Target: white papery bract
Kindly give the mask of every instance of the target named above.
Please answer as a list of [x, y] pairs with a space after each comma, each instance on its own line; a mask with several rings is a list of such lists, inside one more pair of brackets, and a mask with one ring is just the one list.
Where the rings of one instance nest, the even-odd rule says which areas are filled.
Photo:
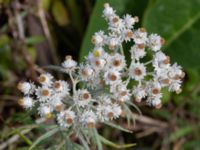
[[69, 85], [66, 81], [60, 80], [56, 81], [53, 83], [53, 88], [55, 91], [56, 98], [57, 97], [64, 97], [68, 95], [69, 95], [69, 90], [70, 92]]
[[[162, 105], [162, 89], [164, 88], [171, 92], [181, 93], [182, 78], [185, 77], [181, 67], [176, 63], [171, 65], [169, 56], [168, 56], [161, 51], [162, 45], [164, 44], [164, 40], [159, 34], [148, 34], [145, 28], [135, 29], [135, 25], [139, 20], [137, 16], [133, 17], [131, 15], [127, 14], [122, 17], [118, 16], [115, 11], [107, 2], [104, 6], [103, 15], [108, 24], [108, 27], [106, 31], [98, 31], [92, 36], [91, 41], [94, 46], [87, 56], [85, 56], [85, 61], [79, 64], [70, 56], [66, 56], [65, 60], [62, 64], [60, 70], [66, 74], [70, 81], [58, 80], [48, 73], [42, 73], [38, 78], [40, 85], [35, 85], [29, 82], [20, 82], [18, 88], [25, 96], [19, 102], [24, 108], [28, 109], [36, 106], [40, 116], [48, 118], [55, 117], [59, 125], [63, 128], [67, 128], [71, 127], [77, 131], [83, 128], [94, 128], [98, 122], [105, 123], [126, 115], [127, 119], [130, 112], [128, 105], [135, 106], [134, 102], [144, 102], [148, 105], [159, 109]], [[124, 43], [130, 45], [129, 49], [123, 49]]]
[[86, 111], [82, 113], [84, 114], [81, 114], [80, 121], [85, 127], [92, 128], [95, 126], [97, 119], [97, 117], [95, 113], [94, 112], [90, 110], [91, 111]]
[[143, 28], [139, 28], [141, 29], [136, 30], [133, 35], [134, 42], [137, 44], [146, 44], [147, 40], [148, 40], [147, 35], [147, 33], [145, 29]]
[[108, 59], [108, 63], [110, 68], [116, 70], [120, 71], [124, 69], [126, 65], [125, 58], [124, 56], [119, 54], [120, 53], [115, 53], [117, 54], [111, 55]]
[[34, 106], [34, 102], [32, 98], [28, 96], [25, 96], [25, 97], [19, 100], [19, 104], [21, 105], [26, 109], [32, 108]]
[[17, 86], [18, 90], [20, 90], [23, 94], [28, 95], [33, 93], [35, 89], [35, 85], [33, 83], [27, 82], [20, 82]]
[[71, 56], [67, 56], [66, 55], [65, 60], [62, 64], [62, 65], [66, 70], [68, 73], [70, 70], [74, 70], [77, 65], [77, 62], [73, 60]]
[[66, 127], [64, 128], [69, 127], [73, 124], [75, 117], [76, 117], [75, 112], [74, 112], [70, 110], [66, 110], [61, 112], [57, 115], [57, 118], [58, 122], [61, 127]]
[[41, 103], [39, 107], [38, 108], [38, 112], [41, 117], [44, 117], [48, 118], [52, 117], [52, 111], [53, 111], [50, 105], [48, 104]]
[[87, 105], [88, 105], [88, 104], [91, 100], [91, 95], [88, 91], [87, 89], [82, 89], [80, 90], [81, 89], [77, 90], [76, 95], [75, 93], [74, 98], [75, 104], [76, 104], [81, 107], [83, 107]]
[[146, 66], [145, 68], [144, 64], [140, 63], [135, 63], [131, 64], [131, 65], [129, 69], [129, 75], [131, 78], [136, 80], [137, 81], [141, 81], [146, 75]]
[[104, 75], [104, 80], [106, 84], [111, 85], [116, 84], [121, 82], [120, 73], [119, 71], [113, 69], [109, 69], [111, 70], [106, 71]]
[[143, 58], [146, 54], [145, 49], [145, 45], [143, 44], [139, 44], [141, 45], [136, 45], [132, 46], [130, 50], [131, 56], [132, 59], [136, 59], [137, 61], [141, 58]]
[[38, 78], [38, 80], [40, 83], [41, 84], [45, 86], [50, 86], [52, 83], [53, 76], [52, 75], [48, 73], [43, 73], [45, 74], [41, 74]]
[[148, 41], [147, 46], [148, 44], [148, 46], [151, 50], [157, 52], [155, 51], [159, 51], [163, 43], [162, 44], [162, 39], [159, 35], [155, 34], [151, 34], [150, 36], [149, 34]]

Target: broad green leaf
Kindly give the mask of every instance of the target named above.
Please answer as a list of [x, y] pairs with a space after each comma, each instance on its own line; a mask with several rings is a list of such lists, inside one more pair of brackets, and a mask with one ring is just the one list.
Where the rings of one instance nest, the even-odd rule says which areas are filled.
[[102, 136], [99, 135], [100, 140], [105, 144], [109, 146], [117, 149], [128, 148], [135, 146], [137, 145], [135, 143], [127, 144], [120, 145], [116, 144], [111, 141], [110, 141]]
[[65, 7], [64, 8], [64, 4], [59, 0], [55, 0], [57, 1], [53, 1], [52, 9], [52, 13], [56, 21], [60, 26], [64, 26], [68, 24], [69, 24], [70, 20], [69, 19], [68, 13]]
[[104, 3], [108, 3], [116, 10], [118, 15], [121, 16], [127, 13], [129, 13], [133, 16], [139, 16], [141, 19], [141, 17], [146, 6], [148, 1], [144, 0], [97, 0], [92, 14], [90, 18], [89, 24], [82, 44], [79, 59], [81, 61], [83, 61], [85, 56], [87, 55], [90, 50], [92, 50], [93, 46], [91, 42], [91, 38], [94, 33], [100, 30], [106, 30], [107, 26], [107, 24], [103, 17], [102, 18], [102, 13], [104, 5]]
[[47, 132], [41, 136], [33, 143], [29, 149], [30, 150], [31, 150], [36, 147], [39, 143], [46, 139], [50, 137], [59, 131], [59, 128], [55, 128]]
[[199, 50], [200, 44], [199, 40], [200, 30], [199, 25], [200, 27], [200, 13], [199, 9], [200, 5], [200, 0], [187, 0], [189, 1], [181, 0], [158, 0], [147, 9], [145, 15], [143, 19], [143, 24], [149, 32], [157, 33], [166, 39], [166, 43], [164, 47], [167, 53], [171, 58], [173, 62], [176, 61], [181, 64], [184, 68], [199, 67], [199, 63], [200, 55]]

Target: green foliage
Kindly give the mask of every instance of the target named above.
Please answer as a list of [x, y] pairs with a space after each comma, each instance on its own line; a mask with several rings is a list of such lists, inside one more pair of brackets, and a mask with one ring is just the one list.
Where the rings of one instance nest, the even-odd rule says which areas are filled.
[[33, 37], [29, 37], [25, 39], [25, 44], [30, 45], [34, 45], [39, 44], [44, 41], [44, 37], [42, 36], [31, 36]]
[[[199, 67], [200, 53], [199, 49], [200, 45], [199, 39], [200, 31], [200, 13], [199, 8], [200, 4], [200, 0], [192, 0], [188, 1], [180, 0], [139, 0], [141, 1], [135, 0], [97, 0], [91, 16], [89, 24], [82, 44], [80, 53], [79, 57], [82, 62], [84, 58], [93, 47], [91, 40], [92, 35], [96, 32], [100, 30], [104, 30], [107, 28], [105, 20], [101, 16], [103, 8], [103, 3], [108, 2], [116, 10], [119, 15], [129, 13], [134, 16], [136, 15], [140, 17], [140, 22], [138, 26], [142, 26], [146, 28], [149, 33], [157, 33], [161, 35], [166, 41], [163, 49], [171, 58], [171, 62], [176, 62], [182, 66], [186, 72], [187, 76], [184, 82], [183, 91], [181, 95], [177, 95], [169, 93], [165, 88], [162, 92], [164, 93], [163, 98], [163, 104], [166, 105], [171, 104], [173, 99], [174, 107], [172, 112], [167, 109], [153, 110], [150, 114], [157, 118], [160, 118], [169, 122], [171, 122], [173, 117], [174, 117], [172, 113], [173, 111], [181, 110], [180, 114], [185, 113], [191, 114], [194, 117], [200, 118], [199, 116], [200, 112], [199, 109], [200, 105], [199, 101], [200, 97], [200, 72], [198, 69]], [[193, 134], [199, 130], [197, 126], [188, 126], [187, 119], [179, 118], [176, 122], [180, 128], [174, 132], [170, 133], [168, 139], [168, 144]], [[199, 142], [190, 140], [186, 142], [183, 146], [184, 148], [189, 149], [198, 147], [197, 150], [200, 147]], [[128, 54], [125, 50], [125, 53], [128, 57]], [[199, 135], [195, 136], [199, 138]]]
[[120, 145], [116, 144], [111, 141], [110, 141], [102, 136], [99, 135], [99, 137], [103, 143], [113, 148], [117, 149], [128, 148], [136, 146], [136, 144], [132, 143], [134, 144], [128, 144]]
[[166, 39], [166, 44], [164, 48], [171, 57], [172, 61], [176, 61], [181, 64], [185, 68], [194, 68], [199, 67], [199, 61], [195, 61], [200, 59], [199, 47], [200, 45], [198, 36], [200, 33], [199, 25], [200, 27], [200, 10], [199, 12], [200, 0], [193, 0], [189, 1], [179, 0], [174, 1], [172, 0], [157, 0], [154, 4], [150, 4], [144, 16], [143, 20], [143, 24], [147, 29], [148, 31], [159, 34]]
[[82, 44], [79, 57], [81, 62], [82, 60], [83, 62], [84, 58], [93, 47], [92, 43], [91, 42], [91, 38], [94, 33], [100, 30], [104, 30], [107, 28], [107, 24], [103, 17], [102, 16], [102, 12], [104, 5], [105, 2], [107, 2], [116, 10], [119, 15], [121, 15], [125, 13], [128, 13], [142, 17], [142, 13], [145, 8], [146, 4], [147, 6], [147, 1], [143, 0], [97, 0], [92, 14], [90, 18], [89, 24]]
[[63, 26], [67, 25], [67, 23], [68, 25], [70, 21], [69, 18], [68, 13], [62, 2], [59, 0], [55, 0], [57, 1], [53, 1], [52, 9], [52, 13], [55, 19], [58, 24], [58, 25]]
[[40, 142], [48, 138], [49, 138], [55, 134], [59, 131], [59, 128], [57, 127], [55, 128], [51, 129], [53, 130], [48, 131], [37, 139], [31, 146], [29, 149], [29, 150], [33, 150]]
[[[163, 102], [165, 107], [159, 110], [146, 109], [141, 108], [145, 115], [160, 120], [164, 121], [170, 126], [166, 130], [170, 132], [166, 135], [161, 133], [160, 140], [157, 144], [166, 141], [167, 145], [171, 145], [182, 139], [186, 139], [186, 142], [182, 144], [182, 149], [193, 149], [198, 150], [200, 146], [199, 139], [199, 132], [200, 128], [198, 123], [200, 118], [200, 72], [199, 67], [200, 53], [199, 49], [200, 45], [199, 39], [200, 31], [200, 13], [199, 8], [200, 4], [200, 0], [146, 0], [96, 0], [79, 54], [81, 62], [83, 59], [93, 47], [91, 40], [92, 35], [96, 32], [107, 28], [106, 22], [102, 16], [103, 3], [108, 2], [115, 9], [120, 16], [125, 13], [129, 13], [134, 16], [139, 16], [140, 22], [136, 27], [143, 26], [147, 29], [149, 33], [157, 33], [167, 40], [163, 49], [171, 58], [173, 62], [177, 61], [183, 67], [186, 72], [186, 77], [184, 82], [183, 91], [181, 95], [172, 94], [164, 89]], [[16, 147], [17, 150], [29, 149], [38, 150], [45, 148], [37, 146], [43, 144], [47, 147], [50, 142], [47, 139], [57, 138], [58, 128], [52, 127], [48, 125], [39, 125], [34, 123], [29, 113], [14, 113], [12, 117], [8, 116], [3, 124], [0, 133], [0, 140], [3, 142], [12, 137], [18, 135], [21, 142], [19, 147]], [[76, 30], [66, 29], [73, 33], [77, 30], [80, 35], [84, 33], [85, 23], [83, 10], [87, 9], [85, 3], [89, 2], [89, 0], [78, 1], [70, 0], [41, 0], [39, 6], [44, 10], [47, 15], [46, 20], [53, 35], [55, 34], [51, 20], [53, 18], [58, 25], [65, 28], [72, 24]], [[17, 28], [15, 18], [9, 18], [9, 23], [4, 23], [0, 30], [0, 80], [5, 81], [15, 79], [18, 74], [27, 67], [22, 56], [17, 51], [13, 50], [14, 40], [10, 33], [12, 29]], [[100, 136], [95, 129], [92, 133], [94, 142], [99, 150], [104, 149], [103, 144], [110, 146], [109, 149], [117, 149], [135, 146], [135, 144], [130, 144], [122, 145], [116, 144], [108, 140], [113, 138], [109, 127], [106, 127], [100, 130], [108, 131], [106, 135]], [[66, 149], [67, 142], [67, 149], [82, 150], [91, 148], [87, 142], [86, 138], [82, 135], [79, 140], [80, 144], [70, 140], [70, 138], [64, 139], [56, 139], [56, 143], [52, 142], [50, 149]], [[24, 43], [26, 47], [26, 51], [35, 62], [36, 58], [39, 54], [34, 46], [44, 41], [44, 37], [40, 36], [35, 36], [31, 37], [26, 37]], [[59, 45], [60, 39], [69, 44], [71, 48], [75, 47], [73, 41], [69, 36], [68, 32], [63, 32], [60, 36], [59, 40], [55, 38], [55, 43]], [[142, 139], [135, 141], [133, 138], [135, 134], [133, 132], [130, 143], [136, 142], [139, 147], [146, 146], [152, 147], [148, 142], [152, 140], [152, 136], [147, 137], [147, 142]], [[109, 126], [118, 130], [127, 132], [131, 135], [130, 131], [120, 126], [108, 122]], [[6, 83], [1, 84], [0, 92], [5, 89], [4, 85], [11, 87], [9, 92], [18, 93], [12, 88], [16, 86], [14, 81], [13, 86]], [[19, 13], [24, 21], [25, 26], [29, 14], [26, 10]], [[0, 4], [9, 5], [12, 0], [0, 0]], [[49, 68], [54, 70], [58, 70], [62, 72], [62, 68], [49, 66], [43, 69]], [[38, 138], [36, 134], [46, 131], [43, 135]], [[130, 114], [129, 121], [131, 126], [133, 124], [130, 121], [134, 116]], [[126, 140], [129, 139], [121, 133], [120, 136]], [[1, 102], [3, 107], [4, 101], [2, 97]], [[75, 41], [77, 41], [77, 35], [75, 35]], [[4, 103], [10, 105], [10, 101]], [[1, 116], [0, 121], [5, 118]], [[1, 95], [7, 94], [7, 92], [0, 94]], [[19, 77], [18, 80], [25, 77]], [[135, 108], [135, 105], [129, 108]], [[25, 27], [27, 31], [29, 27]], [[61, 52], [57, 52], [62, 56]], [[59, 32], [64, 31], [59, 29]], [[124, 53], [128, 55], [127, 51]], [[35, 8], [30, 11], [36, 10]], [[27, 145], [33, 145], [30, 147]]]
[[164, 48], [171, 58], [173, 62], [177, 61], [179, 63], [185, 68], [195, 68], [199, 67], [199, 63], [200, 62], [196, 61], [200, 59], [199, 46], [200, 46], [199, 39], [194, 37], [199, 37], [200, 31], [199, 27], [200, 25], [200, 13], [199, 9], [200, 1], [198, 0], [187, 1], [179, 0], [175, 1], [171, 0], [150, 0], [146, 9], [144, 10], [147, 1], [144, 0], [140, 1], [114, 0], [116, 1], [110, 0], [105, 1], [103, 0], [97, 0], [95, 7], [92, 14], [84, 40], [82, 44], [80, 55], [80, 60], [82, 61], [85, 55], [92, 49], [92, 45], [90, 41], [93, 33], [101, 29], [105, 29], [105, 22], [101, 16], [102, 11], [104, 2], [108, 2], [116, 9], [119, 14], [126, 13], [130, 13], [133, 15], [138, 15], [142, 21], [142, 25], [151, 33], [157, 33], [166, 39], [166, 44]]

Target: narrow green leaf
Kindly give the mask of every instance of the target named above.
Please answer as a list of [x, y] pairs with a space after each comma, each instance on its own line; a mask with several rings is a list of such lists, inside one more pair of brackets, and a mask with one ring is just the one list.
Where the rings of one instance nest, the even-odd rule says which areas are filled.
[[98, 148], [98, 150], [103, 150], [102, 144], [100, 139], [99, 136], [97, 129], [93, 129], [94, 135], [95, 140]]
[[102, 136], [99, 135], [99, 137], [103, 143], [111, 147], [119, 149], [125, 148], [129, 148], [135, 146], [137, 145], [134, 143], [128, 144], [118, 145], [114, 143], [111, 141], [110, 141]]
[[78, 134], [80, 135], [78, 136], [80, 140], [84, 147], [84, 149], [89, 150], [90, 150], [90, 149], [87, 142], [84, 138], [82, 134]]
[[120, 126], [112, 123], [110, 122], [105, 122], [105, 124], [109, 126], [117, 129], [125, 132], [131, 133], [133, 132]]
[[41, 136], [33, 143], [29, 149], [30, 150], [31, 150], [37, 146], [40, 142], [48, 138], [53, 135], [59, 131], [59, 128], [55, 128], [47, 132]]
[[[18, 130], [17, 129], [17, 133], [21, 139], [29, 145], [32, 145], [32, 141], [29, 139], [22, 133]], [[28, 131], [30, 130], [29, 128]]]
[[140, 115], [142, 115], [142, 113], [138, 106], [131, 102], [127, 101], [126, 103], [131, 106], [135, 108]]

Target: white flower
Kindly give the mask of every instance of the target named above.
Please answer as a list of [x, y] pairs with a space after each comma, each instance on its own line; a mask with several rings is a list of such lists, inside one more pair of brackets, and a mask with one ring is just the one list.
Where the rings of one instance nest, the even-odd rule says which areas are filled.
[[170, 85], [168, 84], [171, 84], [172, 80], [168, 77], [167, 72], [169, 72], [165, 69], [161, 69], [159, 72], [159, 73], [154, 74], [154, 81], [158, 81], [160, 83], [161, 87], [165, 87]]
[[38, 78], [38, 82], [39, 80], [40, 84], [47, 86], [50, 86], [52, 83], [53, 76], [52, 75], [48, 73], [43, 73], [45, 74], [41, 74]]
[[69, 84], [65, 81], [61, 80], [57, 80], [59, 81], [55, 81], [53, 84], [53, 87], [56, 92], [56, 95], [59, 95], [60, 97], [64, 97], [68, 95], [69, 95], [69, 89], [70, 91], [69, 86]]
[[125, 25], [128, 29], [132, 29], [134, 24], [139, 21], [138, 17], [132, 17], [132, 16], [128, 14], [124, 16], [123, 20], [125, 24]]
[[80, 69], [79, 72], [81, 80], [86, 81], [87, 81], [94, 76], [94, 70], [92, 68], [89, 64], [85, 65], [80, 65]]
[[139, 59], [144, 57], [146, 54], [145, 49], [145, 45], [143, 44], [138, 44], [140, 45], [135, 45], [131, 47], [130, 52], [131, 54], [131, 58], [134, 59], [139, 60]]
[[109, 65], [109, 67], [114, 69], [118, 71], [120, 71], [124, 69], [126, 65], [125, 61], [125, 57], [122, 55], [118, 53], [114, 53], [116, 54], [110, 56], [108, 61]]
[[120, 18], [118, 17], [120, 16], [115, 15], [113, 17], [112, 15], [109, 19], [109, 29], [112, 30], [121, 30], [124, 26], [123, 20]]
[[51, 107], [58, 112], [60, 112], [62, 109], [63, 104], [60, 97], [56, 96], [58, 97], [54, 96], [51, 100], [50, 103]]
[[17, 86], [18, 90], [20, 90], [23, 94], [27, 95], [28, 94], [32, 94], [33, 93], [35, 89], [35, 85], [29, 82], [20, 82], [20, 84], [19, 82]]
[[113, 93], [115, 97], [115, 99], [121, 102], [122, 102], [126, 101], [130, 99], [130, 92], [127, 88], [125, 84], [119, 84], [115, 86], [112, 86], [111, 89], [111, 93]]
[[99, 71], [104, 68], [105, 64], [106, 64], [106, 60], [104, 58], [100, 58], [92, 56], [89, 55], [88, 60], [93, 69], [98, 72]]
[[135, 98], [135, 101], [140, 102], [141, 102], [142, 98], [145, 98], [147, 96], [146, 87], [143, 85], [137, 85], [139, 86], [135, 86], [133, 89], [133, 91], [132, 91]]
[[111, 70], [106, 71], [104, 75], [104, 79], [105, 83], [110, 85], [115, 84], [121, 82], [120, 72], [117, 71], [113, 69], [109, 69]]
[[129, 71], [129, 76], [133, 79], [134, 79], [138, 81], [142, 80], [146, 75], [146, 66], [145, 68], [144, 64], [140, 63], [134, 63], [130, 66]]
[[147, 89], [148, 94], [151, 96], [154, 95], [152, 96], [157, 96], [155, 95], [160, 94], [161, 87], [160, 83], [156, 81], [151, 81], [153, 82], [149, 82]]
[[163, 39], [158, 35], [156, 34], [153, 34], [149, 35], [147, 44], [150, 49], [155, 52], [160, 50], [161, 47], [163, 43], [162, 44]]
[[107, 41], [109, 49], [112, 50], [116, 49], [118, 46], [119, 48], [119, 46], [121, 43], [119, 39], [120, 38], [112, 37], [110, 38], [108, 38]]
[[162, 107], [162, 103], [160, 99], [156, 99], [152, 101], [152, 106], [153, 106], [158, 109], [160, 109]]
[[99, 74], [96, 74], [93, 78], [93, 76], [90, 78], [89, 78], [86, 86], [92, 89], [98, 88], [104, 85], [104, 83], [102, 79], [100, 78]]
[[51, 118], [52, 116], [52, 107], [51, 109], [50, 105], [46, 104], [41, 104], [38, 108], [38, 112], [41, 117]]
[[105, 53], [104, 49], [101, 47], [95, 47], [92, 53], [90, 53], [88, 57], [94, 57], [99, 58], [103, 58]]
[[184, 78], [184, 75], [183, 70], [182, 72], [180, 65], [179, 67], [176, 63], [172, 65], [168, 70], [168, 76], [173, 79], [178, 80], [182, 78], [183, 76]]
[[169, 91], [175, 91], [178, 95], [181, 91], [181, 81], [177, 80], [173, 80], [169, 86]]
[[153, 67], [154, 65], [156, 72], [157, 70], [159, 74], [160, 69], [165, 68], [165, 69], [169, 67], [170, 65], [170, 61], [169, 57], [164, 54], [164, 53], [160, 51], [156, 53], [153, 60]]
[[76, 93], [76, 94], [74, 98], [75, 103], [79, 106], [82, 107], [86, 106], [91, 100], [91, 94], [85, 89], [80, 90], [80, 88]]
[[64, 67], [68, 73], [69, 70], [74, 70], [77, 65], [77, 62], [73, 60], [71, 56], [67, 56], [66, 55], [65, 60], [62, 64], [63, 68]]
[[153, 106], [157, 108], [159, 108], [163, 105], [161, 105], [161, 100], [162, 94], [158, 94], [158, 95], [150, 97], [148, 97], [147, 102], [148, 105]]
[[52, 96], [52, 92], [53, 92], [51, 88], [50, 90], [50, 88], [46, 86], [41, 86], [43, 87], [39, 87], [36, 89], [36, 93], [35, 93], [37, 97], [40, 102], [44, 102], [48, 101], [51, 97]]
[[25, 96], [25, 97], [19, 100], [19, 104], [21, 105], [26, 109], [32, 108], [34, 105], [33, 99], [31, 97], [27, 96]]
[[137, 30], [133, 33], [133, 38], [135, 43], [138, 44], [145, 44], [147, 41], [147, 33], [145, 29], [143, 28], [141, 28]]
[[[92, 40], [94, 47], [85, 58], [85, 62], [78, 65], [76, 61], [73, 60], [71, 56], [66, 56], [66, 60], [61, 65], [63, 70], [69, 74], [68, 79], [71, 80], [70, 85], [65, 80], [54, 80], [52, 75], [48, 73], [41, 74], [38, 79], [41, 85], [36, 88], [34, 84], [27, 82], [19, 83], [18, 88], [25, 96], [19, 102], [25, 109], [32, 108], [37, 101], [36, 107], [40, 116], [48, 118], [53, 117], [57, 119], [57, 123], [64, 128], [73, 127], [69, 130], [77, 129], [77, 133], [85, 128], [94, 128], [97, 122], [101, 122], [103, 123], [119, 118], [122, 114], [127, 115], [126, 113], [123, 113], [122, 109], [126, 108], [127, 104], [131, 103], [131, 99], [133, 96], [136, 102], [146, 101], [147, 104], [156, 108], [160, 108], [162, 105], [161, 101], [162, 93], [162, 88], [168, 88], [169, 91], [181, 92], [181, 80], [184, 76], [184, 73], [181, 67], [176, 64], [171, 65], [169, 57], [160, 50], [164, 41], [158, 34], [148, 34], [144, 28], [134, 29], [135, 23], [139, 21], [137, 17], [133, 17], [130, 15], [125, 15], [121, 19], [115, 12], [115, 10], [106, 3], [104, 6], [103, 15], [108, 24], [107, 30], [94, 33]], [[125, 46], [127, 41], [131, 41], [133, 45], [130, 45], [130, 58], [129, 62], [126, 62], [124, 53], [127, 54], [126, 50], [123, 53], [123, 46]], [[145, 57], [147, 52], [145, 50], [152, 49], [148, 52], [151, 57]], [[149, 68], [146, 68], [147, 64]], [[130, 86], [134, 84], [131, 88]]]
[[93, 36], [92, 39], [92, 43], [96, 45], [96, 46], [100, 46], [104, 45], [106, 36], [105, 36], [103, 31], [98, 31], [100, 32], [96, 32]]
[[57, 115], [57, 118], [58, 122], [61, 127], [66, 127], [64, 128], [69, 127], [74, 123], [75, 116], [76, 118], [75, 112], [74, 112], [70, 110], [66, 110], [61, 112]]
[[84, 111], [80, 117], [80, 121], [83, 125], [84, 126], [85, 126], [89, 128], [94, 128], [97, 120], [97, 118], [96, 114], [92, 111], [85, 111], [85, 113]]
[[120, 106], [114, 103], [115, 104], [105, 105], [99, 105], [97, 108], [97, 113], [98, 117], [100, 120], [100, 121], [104, 122], [102, 121], [106, 121], [118, 118], [121, 114], [122, 112], [122, 110]]
[[113, 114], [113, 118], [115, 119], [119, 117], [122, 113], [122, 109], [121, 108], [118, 104], [114, 103], [112, 106]]
[[109, 7], [111, 6], [107, 3], [104, 4], [103, 16], [107, 19], [115, 15], [115, 12], [112, 7]]
[[124, 41], [128, 42], [129, 41], [133, 38], [133, 32], [129, 29], [125, 29], [127, 30], [123, 30], [123, 37]]

